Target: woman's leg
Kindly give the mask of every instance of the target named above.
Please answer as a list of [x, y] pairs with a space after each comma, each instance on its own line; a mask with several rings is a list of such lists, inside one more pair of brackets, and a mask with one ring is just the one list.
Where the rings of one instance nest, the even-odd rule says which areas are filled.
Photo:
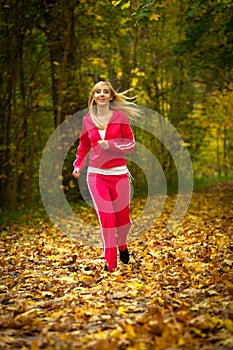
[[97, 174], [88, 174], [88, 185], [89, 189], [100, 225], [101, 232], [101, 236], [103, 248], [103, 254], [106, 260], [107, 267], [109, 271], [114, 270], [117, 266], [117, 255], [116, 228], [116, 219], [112, 200], [111, 191], [112, 181], [109, 181], [110, 177]]
[[113, 205], [115, 214], [116, 225], [117, 237], [117, 245], [120, 251], [124, 251], [127, 247], [127, 237], [131, 226], [130, 213], [130, 185], [127, 173], [124, 175], [118, 176], [118, 180], [115, 184], [115, 194], [114, 196], [118, 199], [113, 201]]

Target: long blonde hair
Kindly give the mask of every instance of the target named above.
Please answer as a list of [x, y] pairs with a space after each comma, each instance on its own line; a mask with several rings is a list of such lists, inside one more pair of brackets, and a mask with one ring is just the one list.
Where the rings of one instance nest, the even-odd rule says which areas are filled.
[[109, 107], [112, 110], [118, 109], [125, 113], [128, 118], [134, 119], [140, 117], [141, 117], [138, 106], [131, 100], [135, 100], [135, 96], [133, 97], [129, 97], [128, 98], [127, 93], [131, 91], [132, 89], [127, 90], [120, 93], [115, 90], [110, 82], [106, 81], [100, 81], [94, 85], [91, 90], [88, 105], [91, 117], [95, 125], [99, 128], [103, 128], [103, 126], [99, 121], [97, 117], [97, 106], [95, 101], [93, 97], [96, 90], [104, 85], [108, 86], [108, 89], [109, 87], [112, 98]]

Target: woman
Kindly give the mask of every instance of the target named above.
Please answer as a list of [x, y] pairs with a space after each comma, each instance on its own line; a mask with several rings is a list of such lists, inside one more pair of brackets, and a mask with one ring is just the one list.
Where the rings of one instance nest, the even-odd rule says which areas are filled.
[[104, 257], [106, 261], [105, 271], [113, 271], [117, 266], [117, 247], [118, 247], [121, 261], [127, 265], [129, 261], [129, 254], [127, 246], [127, 236], [129, 232], [131, 224], [130, 217], [130, 194], [129, 173], [126, 163], [125, 154], [133, 151], [135, 147], [135, 141], [134, 136], [128, 121], [127, 117], [137, 117], [139, 113], [135, 104], [129, 101], [132, 99], [126, 96], [127, 91], [121, 93], [117, 93], [109, 82], [104, 81], [100, 81], [92, 88], [90, 97], [88, 103], [89, 111], [84, 118], [81, 132], [79, 145], [74, 163], [74, 170], [72, 174], [75, 178], [79, 177], [80, 173], [85, 166], [88, 153], [91, 149], [90, 162], [87, 173], [87, 183], [94, 205], [100, 225]]

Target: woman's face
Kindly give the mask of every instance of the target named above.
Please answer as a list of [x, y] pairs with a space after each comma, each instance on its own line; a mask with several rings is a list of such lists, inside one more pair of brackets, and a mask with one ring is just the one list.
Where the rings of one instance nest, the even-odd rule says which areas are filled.
[[99, 85], [101, 86], [97, 87], [93, 95], [93, 99], [94, 99], [98, 107], [99, 106], [104, 106], [108, 104], [112, 99], [112, 94], [110, 88], [106, 85]]

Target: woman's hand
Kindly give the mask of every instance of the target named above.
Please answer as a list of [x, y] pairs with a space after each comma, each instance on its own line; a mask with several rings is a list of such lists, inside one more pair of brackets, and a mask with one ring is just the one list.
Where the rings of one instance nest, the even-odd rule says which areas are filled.
[[98, 143], [101, 147], [105, 150], [109, 149], [109, 145], [108, 141], [104, 140], [99, 140]]
[[79, 168], [75, 168], [73, 172], [72, 171], [72, 176], [77, 179], [79, 177], [80, 173], [80, 169]]

